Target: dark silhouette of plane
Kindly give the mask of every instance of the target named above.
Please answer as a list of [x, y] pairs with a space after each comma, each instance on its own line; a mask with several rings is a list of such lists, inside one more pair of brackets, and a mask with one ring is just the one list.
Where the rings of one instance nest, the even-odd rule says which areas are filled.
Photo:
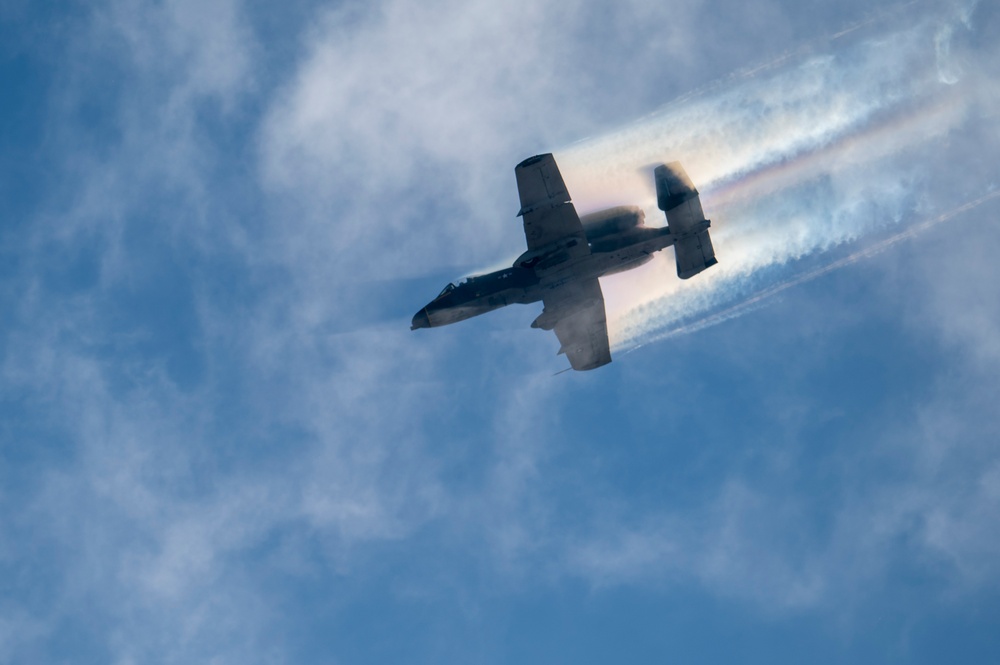
[[525, 159], [515, 169], [527, 248], [511, 267], [488, 274], [468, 277], [457, 284], [448, 284], [437, 297], [413, 316], [411, 330], [447, 325], [515, 303], [543, 302], [544, 309], [531, 326], [554, 331], [574, 370], [590, 370], [611, 362], [603, 295], [598, 278], [634, 268], [652, 259], [655, 252], [674, 245], [678, 277], [685, 280], [717, 263], [708, 230], [711, 222], [704, 218], [699, 194], [678, 162], [658, 166], [654, 170], [658, 207], [666, 213], [668, 227], [645, 227], [643, 210], [636, 206], [618, 207], [578, 217], [552, 154], [544, 154]]

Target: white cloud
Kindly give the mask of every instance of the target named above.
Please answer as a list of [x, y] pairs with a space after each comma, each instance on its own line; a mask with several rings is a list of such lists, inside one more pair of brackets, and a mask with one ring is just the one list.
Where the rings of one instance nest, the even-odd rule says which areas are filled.
[[623, 584], [645, 584], [672, 585], [696, 578], [719, 595], [747, 600], [776, 613], [814, 606], [828, 594], [828, 575], [818, 568], [810, 552], [800, 550], [796, 538], [787, 534], [804, 526], [805, 513], [797, 505], [738, 481], [727, 481], [713, 498], [695, 510], [682, 513], [644, 517], [641, 524], [604, 532], [594, 541], [584, 541], [568, 554], [569, 569], [600, 586]]
[[[770, 492], [753, 477], [724, 479], [690, 511], [642, 510], [622, 527], [606, 528], [600, 502], [631, 508], [628, 496], [589, 486], [603, 470], [576, 466], [577, 482], [561, 476], [561, 399], [596, 378], [556, 384], [536, 360], [556, 347], [523, 343], [534, 331], [489, 340], [502, 354], [455, 353], [454, 337], [415, 338], [406, 331], [351, 323], [358, 282], [381, 272], [393, 277], [426, 273], [432, 266], [494, 260], [499, 246], [520, 242], [511, 167], [528, 153], [552, 148], [619, 116], [618, 104], [637, 114], [661, 93], [629, 96], [630, 91], [689, 79], [663, 62], [698, 68], [693, 25], [705, 7], [633, 2], [620, 9], [590, 5], [384, 2], [368, 9], [320, 11], [296, 73], [277, 91], [260, 91], [253, 73], [265, 65], [240, 4], [175, 1], [151, 7], [121, 1], [100, 12], [90, 37], [112, 37], [130, 86], [118, 92], [122, 134], [105, 156], [83, 158], [69, 209], [51, 212], [29, 245], [40, 254], [51, 241], [71, 246], [90, 231], [103, 235], [101, 279], [85, 293], [58, 299], [46, 290], [39, 254], [29, 261], [17, 314], [22, 329], [7, 340], [2, 375], [67, 442], [65, 461], [33, 470], [26, 495], [15, 498], [54, 562], [35, 573], [59, 578], [46, 607], [8, 613], [0, 626], [37, 645], [60, 622], [97, 612], [103, 621], [99, 637], [121, 662], [283, 660], [284, 627], [271, 585], [279, 572], [301, 579], [365, 576], [368, 556], [380, 547], [404, 552], [430, 532], [500, 581], [581, 574], [601, 585], [696, 579], [714, 592], [795, 609], [824, 603], [860, 519], [871, 519], [875, 567], [886, 558], [878, 534], [898, 534], [910, 514], [928, 515], [923, 547], [984, 578], [995, 574], [986, 560], [995, 545], [972, 537], [995, 503], [996, 465], [985, 465], [974, 492], [935, 507], [903, 485], [904, 506], [884, 496], [873, 518], [857, 508], [870, 493], [844, 501], [842, 531], [817, 547], [787, 539], [782, 527], [810, 519], [785, 494]], [[846, 165], [893, 152], [915, 132], [951, 127], [960, 114], [908, 126], [858, 155], [839, 142], [921, 83], [894, 88], [883, 78], [858, 92], [841, 80], [850, 69], [822, 57], [783, 78], [756, 77], [615, 135], [625, 156], [600, 168], [567, 156], [567, 179], [631, 186], [635, 167], [662, 156], [664, 142], [640, 146], [650, 127], [712, 150], [688, 169], [719, 185], [789, 155], [810, 153], [839, 160], [828, 197], [852, 196], [820, 230], [801, 205], [788, 212], [780, 251], [761, 237], [746, 239], [744, 267], [779, 262], [865, 231], [857, 199], [877, 191], [897, 203], [909, 191], [898, 177], [860, 181]], [[144, 330], [118, 330], [109, 300], [141, 274], [153, 252], [128, 253], [125, 227], [143, 223], [151, 194], [168, 200], [153, 207], [167, 237], [207, 262], [233, 260], [234, 271], [214, 281], [189, 263], [197, 325], [191, 341], [205, 360], [204, 379], [181, 389], [161, 356], [124, 353]], [[230, 199], [240, 188], [214, 186], [228, 163], [202, 114], [238, 119], [247, 100], [268, 107], [260, 133], [262, 195], [246, 205], [260, 217], [243, 225]], [[727, 131], [708, 137], [662, 120], [697, 116], [722, 99]], [[805, 176], [776, 173], [745, 197], [786, 190]], [[727, 143], [764, 109], [773, 121], [734, 147]], [[969, 311], [968, 334], [992, 358], [987, 328]], [[91, 81], [85, 60], [70, 72], [72, 99]], [[833, 89], [839, 114], [828, 114], [814, 95]], [[0, 549], [8, 558], [31, 554], [8, 540]], [[769, 28], [781, 31], [779, 8], [768, 4]], [[571, 486], [569, 499], [554, 496], [553, 479]], [[581, 184], [581, 200], [607, 193]], [[597, 142], [568, 149], [566, 155], [585, 155]], [[799, 163], [811, 178], [827, 170]], [[248, 298], [231, 281], [251, 285]]]
[[[995, 446], [995, 416], [972, 420], [967, 414], [981, 411], [996, 387], [992, 376], [970, 387], [965, 376], [960, 383], [945, 381], [911, 411], [873, 430], [858, 426], [856, 447], [845, 442], [825, 461], [822, 477], [836, 479], [805, 491], [796, 482], [816, 455], [794, 460], [792, 466], [781, 460], [790, 445], [818, 446], [793, 431], [787, 441], [770, 441], [766, 458], [780, 474], [741, 472], [711, 488], [694, 504], [635, 512], [626, 504], [595, 513], [595, 528], [581, 531], [565, 555], [567, 569], [599, 589], [622, 585], [670, 589], [696, 579], [718, 595], [746, 602], [769, 614], [783, 615], [810, 608], [838, 615], [876, 601], [899, 567], [947, 597], [956, 600], [997, 588], [1000, 538], [991, 526], [998, 507], [998, 462]], [[971, 393], [983, 396], [963, 404]]]
[[[327, 13], [312, 32], [304, 60], [290, 85], [277, 95], [262, 136], [264, 183], [301, 203], [302, 220], [294, 223], [297, 254], [307, 245], [353, 247], [343, 258], [343, 272], [366, 276], [378, 272], [394, 275], [420, 274], [435, 266], [476, 265], [498, 259], [495, 247], [509, 245], [514, 254], [520, 237], [512, 168], [522, 158], [593, 131], [596, 117], [628, 118], [619, 109], [645, 110], [637, 101], [649, 94], [650, 85], [670, 85], [681, 73], [693, 39], [686, 27], [699, 5], [668, 6], [636, 1], [616, 6], [585, 3], [514, 3], [501, 8], [489, 2], [413, 3], [394, 0], [361, 11], [338, 9]], [[373, 266], [364, 259], [374, 250], [386, 259]]]

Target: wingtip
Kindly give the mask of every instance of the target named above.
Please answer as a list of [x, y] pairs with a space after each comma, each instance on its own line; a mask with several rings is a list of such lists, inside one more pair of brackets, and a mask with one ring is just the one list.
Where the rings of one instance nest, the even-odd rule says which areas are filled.
[[516, 168], [524, 168], [532, 165], [539, 162], [548, 157], [552, 157], [552, 153], [544, 153], [527, 158], [518, 164]]

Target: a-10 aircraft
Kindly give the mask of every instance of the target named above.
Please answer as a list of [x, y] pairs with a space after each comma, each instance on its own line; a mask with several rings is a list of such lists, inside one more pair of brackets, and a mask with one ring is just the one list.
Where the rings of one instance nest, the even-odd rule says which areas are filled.
[[514, 168], [528, 249], [509, 268], [482, 275], [468, 277], [457, 284], [448, 284], [437, 297], [413, 316], [411, 330], [447, 325], [515, 303], [543, 302], [544, 310], [533, 322], [531, 327], [554, 331], [574, 370], [590, 370], [611, 362], [604, 301], [598, 278], [637, 267], [652, 259], [654, 252], [674, 245], [678, 277], [685, 280], [717, 263], [708, 230], [710, 223], [704, 216], [698, 192], [678, 161], [654, 169], [658, 206], [666, 215], [668, 227], [645, 227], [643, 209], [633, 206], [612, 208], [579, 217], [551, 153], [529, 157]]

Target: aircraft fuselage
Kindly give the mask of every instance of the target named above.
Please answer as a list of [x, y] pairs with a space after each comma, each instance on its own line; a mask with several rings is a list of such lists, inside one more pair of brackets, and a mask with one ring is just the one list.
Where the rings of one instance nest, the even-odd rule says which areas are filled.
[[458, 284], [449, 284], [440, 294], [413, 317], [411, 329], [442, 326], [473, 317], [514, 303], [525, 304], [541, 301], [548, 291], [576, 280], [589, 280], [635, 268], [651, 260], [655, 252], [675, 244], [675, 237], [667, 227], [645, 227], [643, 210], [635, 207], [620, 207], [594, 213], [581, 218], [587, 238], [588, 252], [573, 251], [572, 245], [555, 245], [526, 252], [519, 257], [510, 268], [467, 278]]
[[527, 250], [509, 268], [469, 278], [447, 286], [412, 318], [411, 329], [438, 327], [459, 321], [515, 303], [543, 302], [542, 313], [533, 320], [531, 327], [554, 332], [560, 344], [558, 354], [565, 354], [573, 370], [592, 370], [612, 362], [606, 307], [599, 277], [635, 268], [651, 259], [657, 251], [673, 245], [678, 279], [688, 279], [718, 263], [708, 230], [711, 222], [704, 216], [699, 193], [679, 162], [661, 164], [652, 169], [658, 206], [667, 218], [667, 227], [646, 228], [644, 210], [635, 206], [612, 208], [579, 217], [552, 153], [545, 153], [524, 159], [514, 170]]

